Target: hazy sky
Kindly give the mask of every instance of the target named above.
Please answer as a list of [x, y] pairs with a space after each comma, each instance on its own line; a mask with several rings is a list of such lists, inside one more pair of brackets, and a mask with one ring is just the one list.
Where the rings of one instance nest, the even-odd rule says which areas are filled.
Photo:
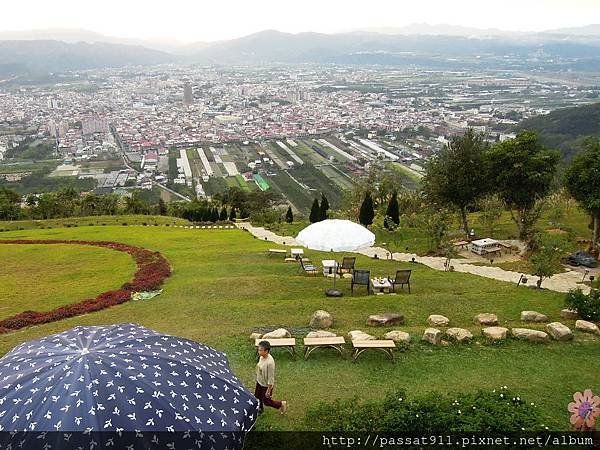
[[329, 33], [369, 27], [395, 27], [414, 23], [447, 24], [511, 30], [536, 31], [561, 27], [600, 23], [600, 0], [293, 0], [108, 0], [2, 0], [0, 4], [0, 31], [45, 28], [82, 28], [114, 36], [143, 38], [170, 37], [185, 41], [208, 41], [238, 37], [266, 29], [274, 29], [291, 32], [312, 31]]

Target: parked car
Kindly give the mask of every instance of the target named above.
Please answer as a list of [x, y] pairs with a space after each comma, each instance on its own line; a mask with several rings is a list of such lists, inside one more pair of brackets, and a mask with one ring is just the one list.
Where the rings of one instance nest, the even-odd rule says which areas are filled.
[[583, 266], [591, 268], [597, 267], [598, 263], [594, 257], [590, 254], [582, 251], [580, 251], [570, 255], [567, 259], [568, 264], [575, 266]]

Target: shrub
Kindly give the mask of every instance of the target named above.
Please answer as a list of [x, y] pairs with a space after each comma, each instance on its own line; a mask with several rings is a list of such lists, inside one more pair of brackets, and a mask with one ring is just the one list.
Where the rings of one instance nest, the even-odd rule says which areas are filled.
[[511, 393], [505, 386], [498, 390], [452, 395], [444, 395], [437, 393], [430, 393], [412, 400], [408, 399], [404, 390], [400, 389], [387, 395], [383, 400], [365, 402], [355, 398], [348, 400], [337, 400], [332, 403], [321, 402], [308, 410], [305, 417], [306, 424], [309, 428], [322, 431], [363, 432], [379, 431], [392, 433], [431, 434], [442, 432], [463, 433], [505, 433], [542, 430], [544, 426], [534, 404], [525, 402], [520, 396]]
[[565, 301], [565, 306], [570, 309], [576, 310], [581, 318], [591, 321], [596, 321], [600, 319], [600, 290], [596, 289], [592, 289], [588, 295], [584, 294], [580, 288], [575, 290], [571, 290], [567, 295]]

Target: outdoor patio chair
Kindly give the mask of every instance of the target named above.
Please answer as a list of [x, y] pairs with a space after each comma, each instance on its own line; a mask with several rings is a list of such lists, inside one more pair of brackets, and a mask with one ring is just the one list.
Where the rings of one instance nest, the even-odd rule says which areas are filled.
[[356, 269], [353, 271], [353, 275], [351, 283], [351, 291], [353, 295], [354, 285], [361, 285], [366, 286], [367, 290], [367, 294], [371, 294], [370, 281], [370, 270], [365, 270]]
[[356, 259], [355, 257], [346, 257], [346, 255], [343, 259], [342, 263], [338, 268], [338, 275], [342, 275], [346, 273], [353, 273]]
[[405, 284], [408, 286], [408, 290], [409, 294], [411, 293], [410, 288], [410, 278], [412, 270], [408, 269], [401, 270], [397, 270], [394, 280], [388, 276], [388, 280], [392, 283], [392, 291], [396, 293], [395, 289], [396, 285], [401, 285], [402, 290]]
[[317, 275], [318, 273], [318, 268], [309, 260], [305, 258], [299, 258], [298, 260], [301, 268], [305, 274], [313, 275]]

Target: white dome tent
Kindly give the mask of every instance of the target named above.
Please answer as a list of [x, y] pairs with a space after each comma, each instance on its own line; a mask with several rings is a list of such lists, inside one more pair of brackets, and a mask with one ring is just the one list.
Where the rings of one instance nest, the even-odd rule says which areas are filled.
[[311, 249], [315, 250], [341, 252], [346, 251], [355, 251], [362, 248], [372, 246], [375, 241], [375, 235], [363, 226], [348, 220], [329, 219], [312, 224], [300, 231], [296, 239], [297, 243]]

